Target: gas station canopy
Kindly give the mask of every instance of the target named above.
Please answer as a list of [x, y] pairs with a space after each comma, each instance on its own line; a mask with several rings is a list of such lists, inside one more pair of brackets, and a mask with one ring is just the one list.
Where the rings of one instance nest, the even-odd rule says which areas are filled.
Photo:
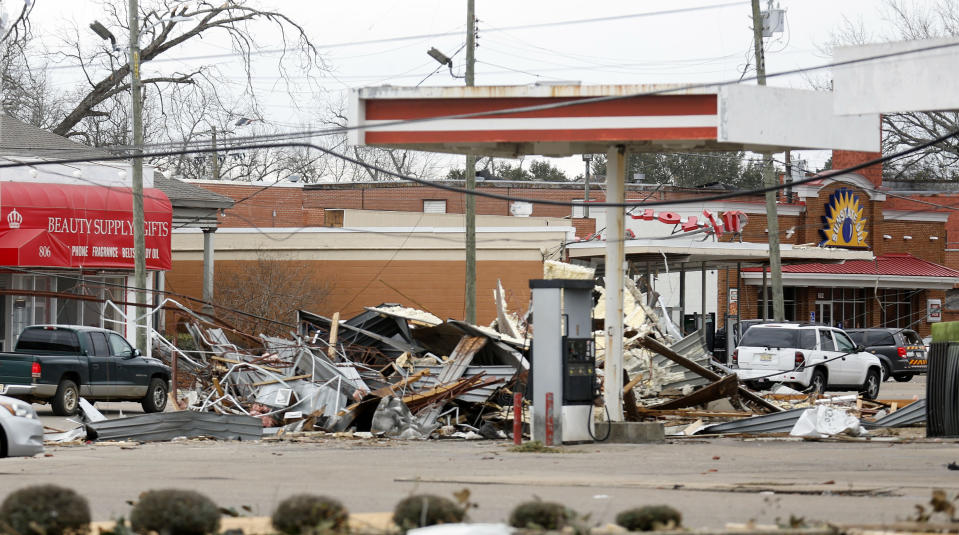
[[350, 107], [351, 144], [451, 153], [517, 157], [523, 155], [567, 156], [584, 153], [604, 153], [612, 146], [624, 145], [627, 151], [658, 152], [693, 151], [780, 151], [788, 149], [839, 149], [877, 152], [879, 148], [879, 115], [834, 115], [833, 93], [747, 85], [731, 85], [707, 88], [672, 85], [532, 85], [524, 86], [436, 87], [419, 88], [384, 86], [354, 90]]

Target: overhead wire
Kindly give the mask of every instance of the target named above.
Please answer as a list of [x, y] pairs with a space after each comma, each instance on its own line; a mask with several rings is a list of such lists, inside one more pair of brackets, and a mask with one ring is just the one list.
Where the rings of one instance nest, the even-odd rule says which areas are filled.
[[[755, 77], [715, 82], [688, 84], [635, 93], [597, 96], [565, 101], [515, 107], [501, 110], [495, 110], [412, 119], [384, 121], [374, 126], [380, 129], [389, 127], [456, 119], [466, 119], [532, 112], [545, 111], [605, 102], [610, 102], [648, 96], [667, 95], [672, 93], [719, 88], [732, 85], [738, 85], [743, 81], [755, 81]], [[766, 74], [767, 79], [811, 72], [837, 67], [841, 67], [926, 52], [937, 51], [959, 47], [959, 42], [948, 42], [915, 49], [898, 51], [828, 63], [816, 66], [798, 68]], [[232, 138], [237, 142], [289, 139], [324, 136], [374, 128], [363, 123], [313, 131], [287, 132], [274, 135]], [[146, 145], [142, 148], [156, 148], [173, 145], [180, 145], [184, 142], [172, 142]], [[141, 150], [136, 146], [110, 146], [115, 150]]]
[[[719, 4], [617, 15], [517, 25], [485, 30], [483, 32], [491, 32], [548, 28], [552, 27], [618, 21], [666, 15], [689, 13], [723, 8], [748, 4], [748, 0]], [[348, 41], [315, 45], [317, 49], [329, 49], [427, 39], [442, 37], [460, 36], [462, 32], [454, 31], [422, 34], [364, 40]], [[217, 59], [245, 56], [284, 54], [290, 51], [284, 48], [272, 49], [252, 50], [242, 54], [237, 52], [220, 54], [205, 54], [189, 56], [161, 58], [153, 58], [150, 63], [164, 62]], [[83, 68], [78, 65], [57, 65], [48, 67], [54, 70]]]

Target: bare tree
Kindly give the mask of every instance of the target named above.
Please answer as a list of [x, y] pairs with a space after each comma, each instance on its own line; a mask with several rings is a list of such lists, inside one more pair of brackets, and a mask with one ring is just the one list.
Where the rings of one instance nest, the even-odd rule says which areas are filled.
[[[885, 0], [882, 11], [884, 19], [889, 23], [889, 31], [873, 34], [861, 21], [845, 20], [840, 28], [833, 33], [829, 46], [855, 45], [881, 41], [912, 40], [959, 36], [959, 0], [938, 0], [934, 2], [909, 2], [901, 0]], [[888, 114], [882, 117], [883, 152], [887, 154], [922, 143], [951, 132], [959, 130], [959, 113], [943, 111]], [[959, 180], [959, 140], [952, 138], [927, 149], [885, 165], [884, 174], [889, 178], [916, 179]]]
[[[324, 175], [327, 180], [340, 181], [383, 181], [398, 180], [395, 176], [383, 172], [383, 170], [406, 176], [425, 178], [435, 175], [439, 169], [435, 154], [416, 151], [355, 146], [349, 146], [346, 142], [346, 133], [339, 133], [325, 136], [321, 142], [326, 147], [337, 152], [344, 153], [361, 163], [350, 162], [333, 156], [324, 157]], [[326, 113], [321, 119], [322, 123], [331, 127], [346, 127], [347, 121], [344, 102], [331, 104]]]
[[217, 314], [243, 331], [253, 335], [278, 332], [276, 322], [291, 324], [295, 322], [295, 314], [298, 309], [319, 310], [323, 308], [323, 303], [330, 293], [330, 282], [318, 279], [305, 262], [284, 260], [260, 250], [255, 260], [219, 264], [215, 280], [215, 304], [225, 308], [243, 312], [256, 317], [218, 310]]
[[[217, 35], [228, 37], [234, 51], [243, 61], [246, 80], [244, 91], [254, 101], [256, 92], [251, 76], [251, 56], [261, 47], [254, 37], [253, 26], [259, 23], [270, 24], [282, 41], [284, 51], [297, 50], [305, 60], [297, 63], [306, 72], [323, 65], [320, 55], [301, 25], [280, 12], [260, 9], [243, 0], [220, 2], [203, 1], [187, 3], [177, 0], [154, 0], [142, 4], [140, 20], [142, 27], [141, 64], [159, 58], [170, 51], [193, 41]], [[125, 55], [116, 54], [110, 44], [92, 54], [81, 47], [75, 35], [69, 42], [71, 48], [58, 53], [80, 66], [88, 86], [86, 92], [53, 129], [55, 133], [70, 137], [79, 134], [83, 118], [107, 116], [109, 101], [129, 92], [130, 65]], [[165, 99], [180, 98], [200, 92], [207, 96], [208, 102], [219, 100], [222, 85], [216, 65], [208, 65], [194, 69], [144, 77], [142, 81], [147, 93], [146, 100], [157, 98], [162, 114], [166, 106]], [[129, 32], [125, 0], [108, 0], [105, 5], [107, 26], [119, 28], [118, 36]], [[278, 62], [281, 72], [289, 73], [282, 60]]]

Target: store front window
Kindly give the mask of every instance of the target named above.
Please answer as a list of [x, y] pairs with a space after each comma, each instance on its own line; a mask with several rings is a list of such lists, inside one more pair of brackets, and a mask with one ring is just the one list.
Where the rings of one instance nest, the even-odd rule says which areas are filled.
[[[784, 307], [784, 317], [785, 321], [796, 321], [796, 298], [797, 292], [795, 287], [783, 287]], [[774, 318], [774, 313], [771, 288], [767, 286], [767, 296], [765, 301], [767, 309], [767, 318]], [[757, 308], [760, 313], [758, 318], [762, 317], [763, 296], [761, 286], [758, 291]]]
[[4, 302], [9, 314], [2, 315], [5, 320], [2, 331], [4, 335], [3, 348], [10, 351], [21, 331], [32, 324], [67, 324], [103, 327], [123, 333], [123, 326], [119, 322], [121, 314], [113, 307], [104, 308], [102, 300], [123, 301], [125, 296], [123, 286], [126, 277], [117, 275], [80, 276], [71, 274], [17, 275], [0, 275], [0, 287], [33, 292], [68, 293], [93, 297], [97, 300], [72, 299], [50, 295], [12, 295]]
[[866, 327], [866, 304], [865, 291], [860, 288], [831, 288], [833, 308], [833, 325], [842, 328], [861, 328]]
[[879, 293], [880, 304], [882, 313], [882, 327], [905, 328], [910, 326], [915, 321], [914, 314], [919, 313], [925, 314], [924, 308], [921, 312], [915, 310], [913, 303], [914, 298], [923, 290], [891, 289], [881, 289]]
[[859, 328], [870, 327], [867, 323], [866, 291], [860, 288], [823, 288], [815, 291], [815, 299], [813, 311], [816, 323], [844, 328]]

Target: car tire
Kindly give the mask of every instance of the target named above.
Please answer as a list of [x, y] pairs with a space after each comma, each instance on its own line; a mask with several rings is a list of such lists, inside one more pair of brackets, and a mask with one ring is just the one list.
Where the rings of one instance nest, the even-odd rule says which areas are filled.
[[80, 398], [78, 385], [72, 380], [68, 379], [64, 379], [60, 381], [52, 402], [52, 410], [54, 415], [59, 416], [73, 416], [77, 414], [79, 410], [79, 398]]
[[885, 361], [881, 362], [882, 368], [882, 375], [881, 379], [883, 383], [888, 380], [892, 377], [892, 373], [889, 365]]
[[870, 369], [867, 373], [866, 379], [861, 388], [861, 393], [864, 399], [870, 400], [874, 400], [878, 398], [881, 381], [880, 372], [875, 369]]
[[146, 395], [141, 402], [144, 412], [149, 413], [163, 412], [166, 406], [167, 400], [167, 384], [163, 379], [157, 378], [153, 378], [150, 382]]
[[815, 369], [810, 380], [809, 392], [819, 395], [824, 393], [827, 385], [827, 381], [825, 373], [819, 369]]
[[910, 374], [906, 373], [907, 374], [898, 374], [893, 376], [894, 380], [898, 382], [909, 382], [914, 376], [914, 374]]

